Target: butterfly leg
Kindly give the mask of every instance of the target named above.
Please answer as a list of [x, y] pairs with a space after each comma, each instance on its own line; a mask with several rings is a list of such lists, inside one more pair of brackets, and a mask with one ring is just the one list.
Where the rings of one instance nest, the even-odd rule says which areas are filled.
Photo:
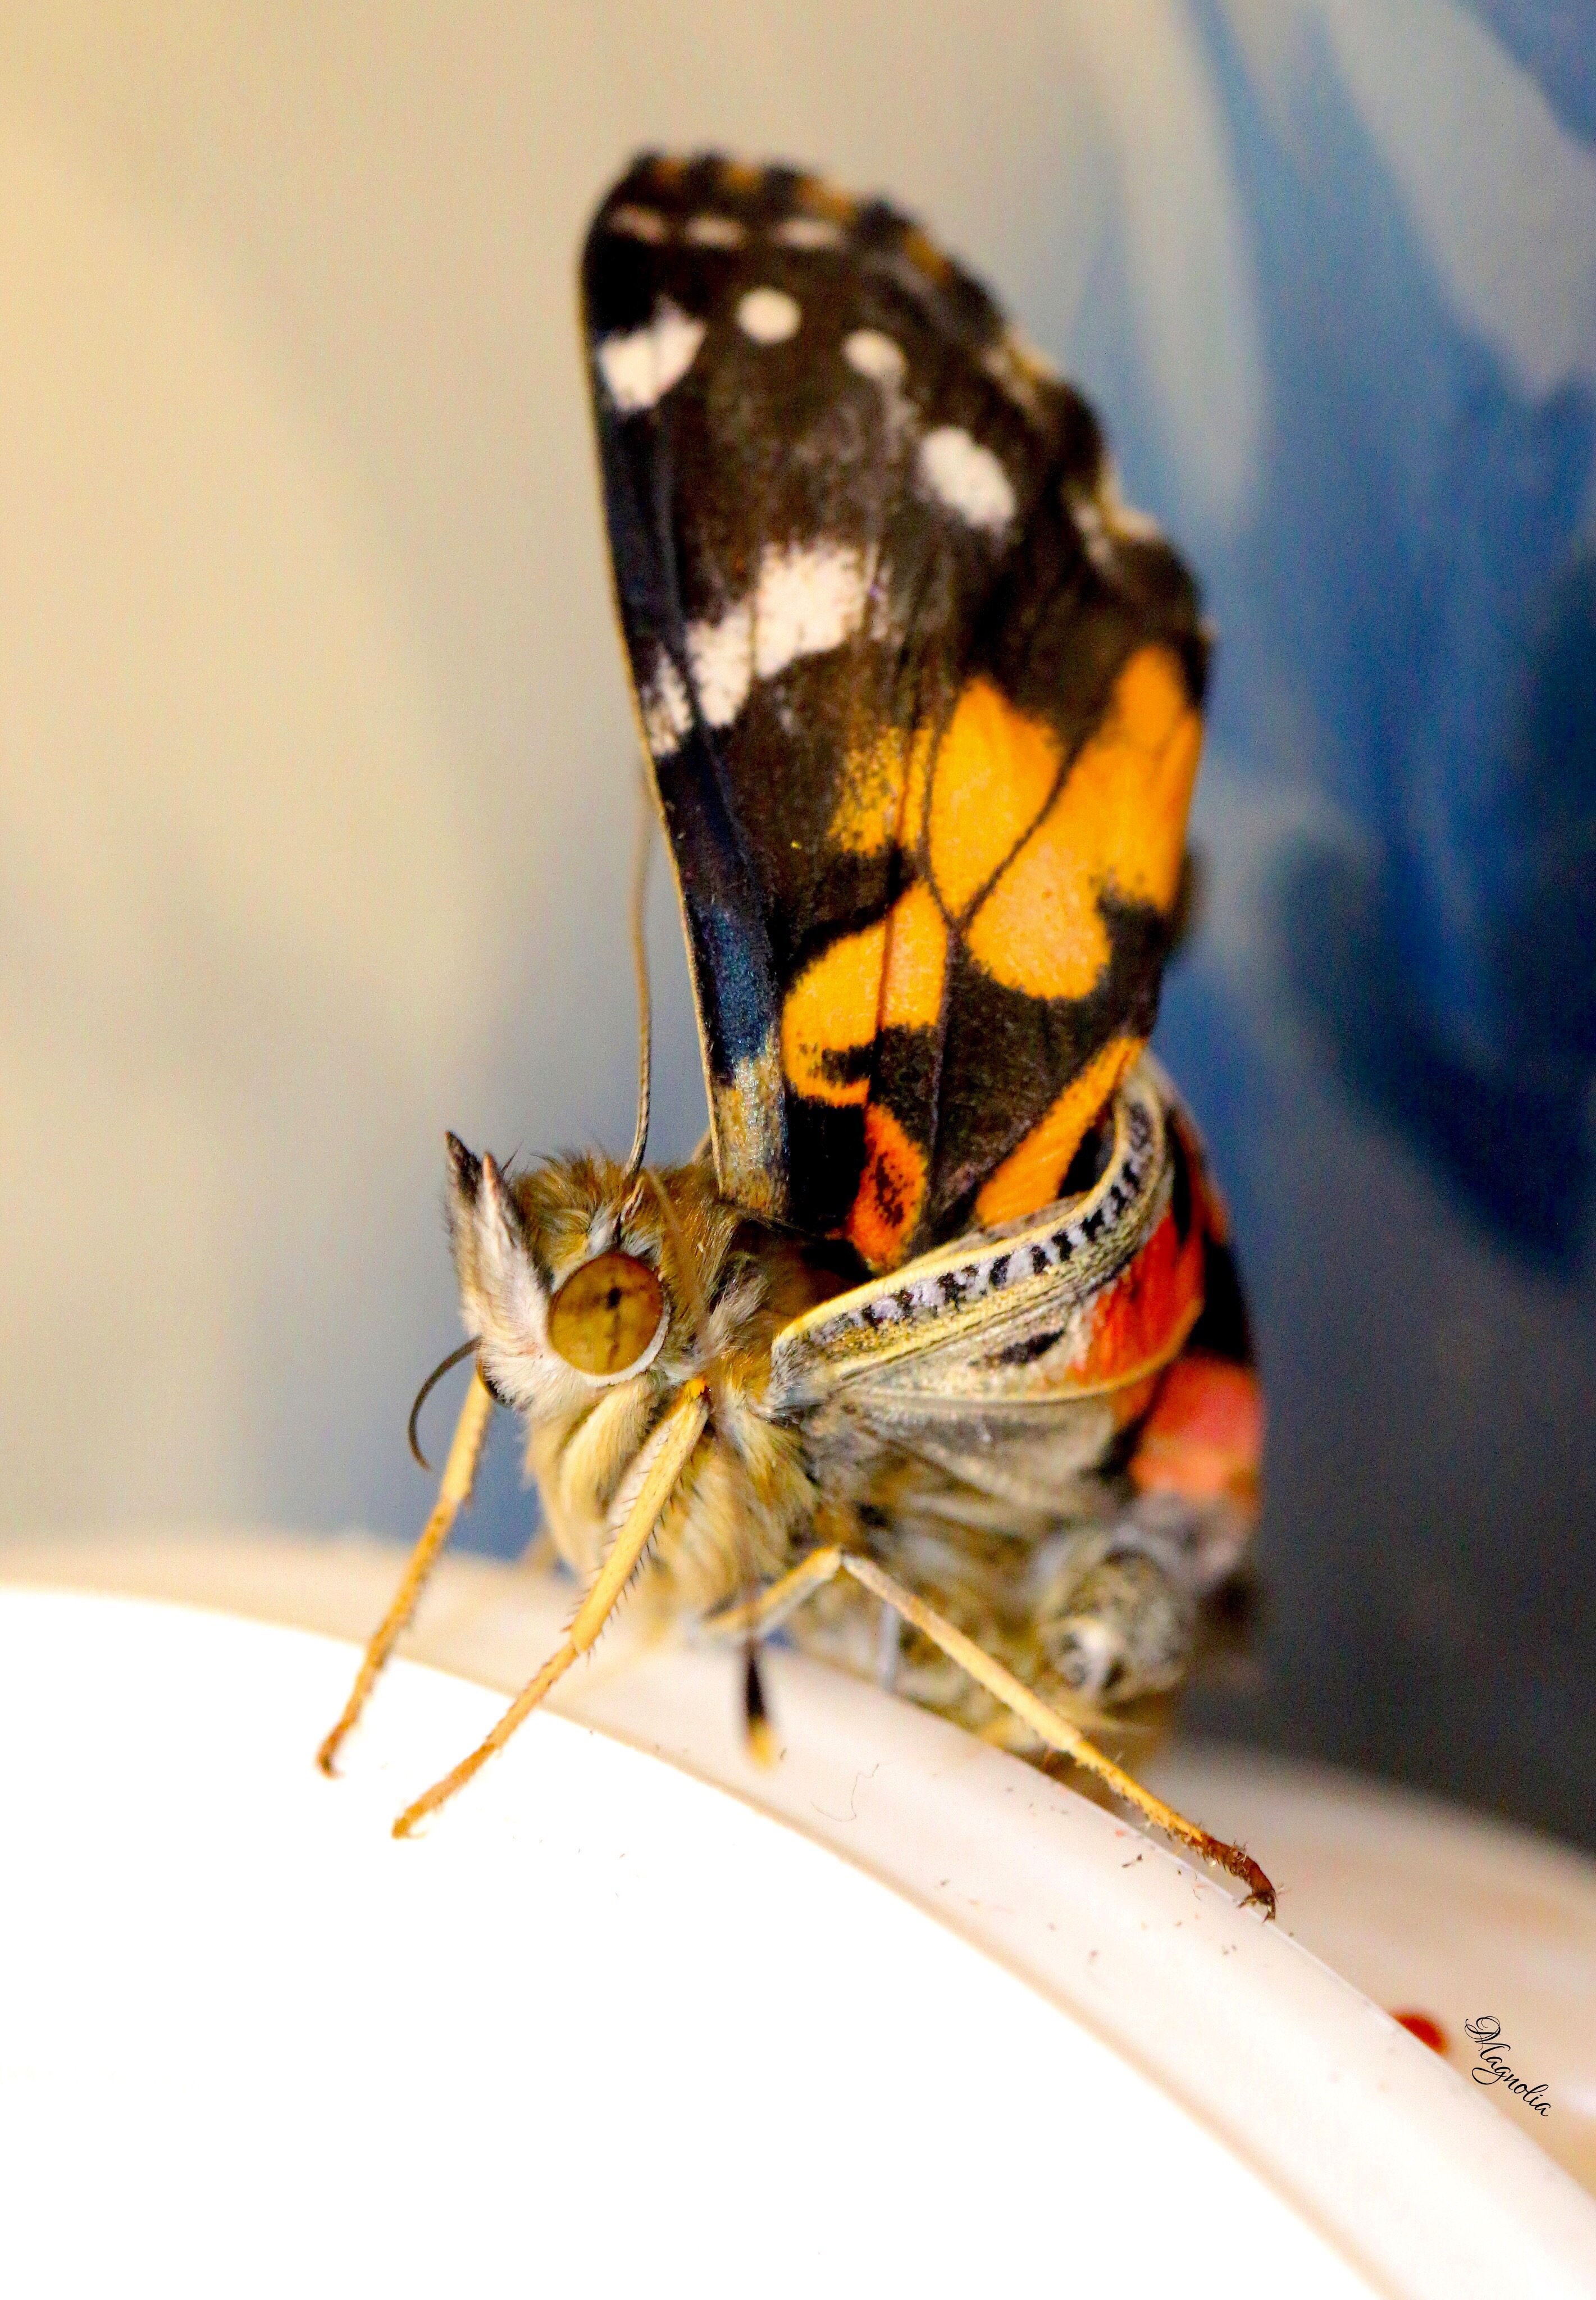
[[1248, 1897], [1274, 1914], [1275, 1893], [1266, 1876], [1244, 1851], [1216, 1838], [1148, 1793], [1074, 1727], [955, 1627], [867, 1559], [835, 1546], [812, 1552], [799, 1564], [751, 1600], [712, 1615], [704, 1626], [714, 1637], [754, 1637], [772, 1631], [843, 1571], [931, 1640], [1046, 1743], [1098, 1775], [1117, 1795], [1174, 1839], [1224, 1869], [1249, 1887]]
[[713, 1638], [756, 1639], [774, 1632], [820, 1588], [831, 1581], [843, 1568], [846, 1554], [839, 1546], [814, 1550], [789, 1572], [748, 1600], [718, 1611], [701, 1623], [705, 1631]]
[[658, 1429], [652, 1462], [590, 1590], [576, 1612], [565, 1639], [512, 1704], [479, 1746], [401, 1814], [392, 1827], [396, 1838], [408, 1837], [422, 1819], [446, 1803], [504, 1746], [581, 1654], [591, 1649], [652, 1542], [663, 1513], [708, 1421], [707, 1385], [697, 1379], [686, 1387]]
[[360, 1716], [380, 1673], [410, 1620], [425, 1583], [461, 1510], [470, 1500], [495, 1400], [474, 1372], [460, 1412], [439, 1485], [438, 1499], [409, 1560], [398, 1588], [384, 1619], [368, 1644], [353, 1688], [338, 1720], [320, 1747], [317, 1762], [324, 1772], [331, 1773], [339, 1746]]
[[759, 1639], [775, 1629], [841, 1570], [844, 1553], [837, 1546], [831, 1546], [810, 1553], [798, 1565], [749, 1600], [726, 1607], [709, 1617], [703, 1625], [711, 1636], [721, 1638], [741, 1638], [745, 1646], [745, 1724], [749, 1751], [758, 1763], [767, 1767], [777, 1760], [778, 1752], [770, 1724], [757, 1653]]
[[1171, 1838], [1229, 1872], [1248, 1887], [1247, 1901], [1259, 1903], [1270, 1917], [1274, 1913], [1275, 1894], [1268, 1877], [1243, 1849], [1217, 1839], [1152, 1796], [979, 1646], [866, 1558], [849, 1553], [842, 1557], [842, 1570], [876, 1597], [890, 1605], [1025, 1724], [1040, 1740], [1099, 1777], [1110, 1789]]

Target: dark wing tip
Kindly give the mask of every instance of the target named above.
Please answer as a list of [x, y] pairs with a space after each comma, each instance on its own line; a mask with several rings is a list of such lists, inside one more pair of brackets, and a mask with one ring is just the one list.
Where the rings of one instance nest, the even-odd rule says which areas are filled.
[[863, 268], [893, 279], [921, 307], [932, 309], [951, 335], [981, 346], [994, 344], [1005, 334], [1005, 314], [982, 282], [945, 252], [915, 219], [882, 197], [852, 193], [819, 171], [785, 162], [752, 162], [715, 150], [680, 155], [650, 150], [638, 154], [601, 199], [588, 234], [583, 272], [591, 286], [595, 268], [616, 243], [631, 243], [634, 262], [648, 262], [649, 251], [681, 246], [692, 221], [710, 213], [737, 225], [752, 238], [790, 232], [811, 235], [834, 234], [836, 245], [848, 247]]

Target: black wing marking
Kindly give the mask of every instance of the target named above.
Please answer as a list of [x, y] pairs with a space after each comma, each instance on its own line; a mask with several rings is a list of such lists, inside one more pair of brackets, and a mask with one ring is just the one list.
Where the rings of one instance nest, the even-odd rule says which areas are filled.
[[[1172, 648], [1191, 694], [1200, 691], [1203, 653], [1191, 585], [1167, 546], [1115, 525], [1092, 411], [1020, 345], [987, 293], [884, 203], [859, 203], [790, 169], [750, 169], [714, 158], [639, 161], [602, 204], [583, 256], [584, 305], [615, 581], [639, 704], [679, 879], [703, 1034], [720, 1180], [739, 1203], [815, 1233], [849, 1228], [869, 1260], [889, 1262], [964, 1216], [977, 1186], [1023, 1141], [1113, 1032], [1144, 1035], [1163, 952], [1159, 919], [1144, 904], [1114, 943], [1114, 963], [1085, 999], [1039, 998], [982, 971], [930, 868], [927, 810], [946, 730], [974, 678], [1048, 722], [1064, 769], [1102, 721], [1124, 663], [1149, 638]], [[901, 1003], [911, 946], [903, 898], [929, 885], [948, 939], [935, 1015]], [[878, 1155], [884, 1128], [902, 1138], [903, 1174]]]

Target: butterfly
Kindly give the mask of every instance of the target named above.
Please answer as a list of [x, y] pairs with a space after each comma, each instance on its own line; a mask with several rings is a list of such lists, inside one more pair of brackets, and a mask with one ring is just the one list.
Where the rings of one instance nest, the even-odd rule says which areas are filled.
[[1146, 1047], [1179, 917], [1209, 646], [1192, 577], [1152, 522], [1122, 504], [1093, 410], [1009, 325], [990, 294], [899, 212], [789, 168], [647, 155], [599, 205], [581, 259], [582, 309], [614, 588], [645, 755], [685, 922], [708, 1095], [710, 1138], [684, 1167], [647, 1164], [647, 1062], [632, 1155], [555, 1159], [513, 1175], [449, 1138], [449, 1212], [473, 1375], [434, 1512], [322, 1762], [330, 1768], [464, 1501], [495, 1401], [518, 1411], [555, 1546], [587, 1589], [568, 1637], [483, 1746], [395, 1823], [403, 1834], [464, 1783], [597, 1638], [623, 1591], [743, 1645], [750, 1742], [769, 1739], [756, 1647], [780, 1629], [1029, 1754], [1062, 1753], [1274, 1905], [1258, 1865], [1149, 1797], [1084, 1729], [1176, 1684], [1190, 1661], [1206, 1597], [1237, 1571], [1255, 1521], [1261, 1407], [1224, 1212], [1191, 1117]]

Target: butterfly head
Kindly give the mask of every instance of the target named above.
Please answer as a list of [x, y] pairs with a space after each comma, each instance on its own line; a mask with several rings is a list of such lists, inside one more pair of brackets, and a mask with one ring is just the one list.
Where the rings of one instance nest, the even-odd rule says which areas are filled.
[[729, 1215], [693, 1167], [662, 1177], [594, 1154], [552, 1160], [527, 1171], [508, 1176], [489, 1154], [479, 1157], [450, 1136], [448, 1214], [465, 1324], [479, 1341], [479, 1362], [490, 1387], [506, 1403], [538, 1418], [579, 1407], [597, 1390], [653, 1372], [666, 1379], [685, 1378], [700, 1349], [691, 1296], [704, 1274], [723, 1255]]

